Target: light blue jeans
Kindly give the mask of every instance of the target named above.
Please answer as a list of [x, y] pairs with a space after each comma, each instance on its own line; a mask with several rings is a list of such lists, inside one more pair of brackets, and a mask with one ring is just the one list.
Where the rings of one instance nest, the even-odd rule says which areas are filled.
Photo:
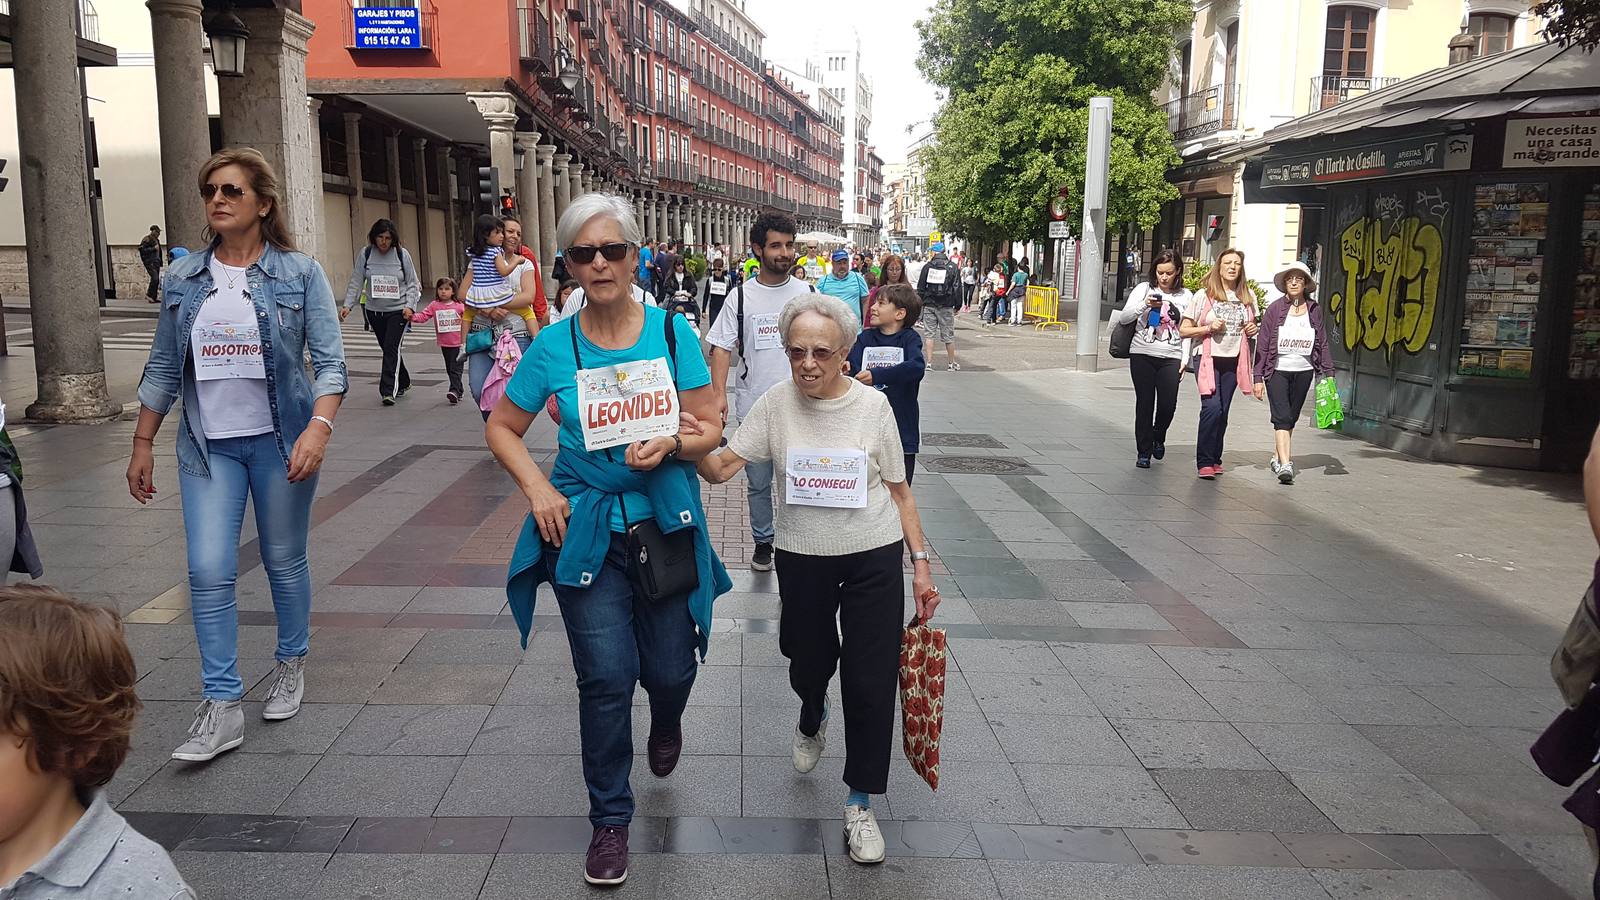
[[[468, 386], [475, 402], [480, 400], [482, 389], [494, 361], [494, 355], [492, 350], [467, 355], [466, 360], [468, 372]], [[516, 339], [524, 354], [531, 344], [532, 337], [525, 333], [518, 333]], [[485, 422], [489, 414], [480, 410]]]
[[753, 461], [746, 464], [744, 471], [747, 481], [748, 502], [753, 540], [759, 543], [773, 543], [775, 532], [772, 494], [774, 470], [774, 461], [759, 463]]
[[245, 690], [238, 670], [238, 621], [235, 589], [239, 569], [238, 548], [247, 500], [253, 501], [261, 558], [270, 584], [278, 631], [277, 660], [303, 656], [307, 653], [311, 588], [307, 549], [310, 515], [318, 478], [290, 484], [274, 433], [208, 441], [210, 477], [180, 473], [179, 478], [186, 532], [192, 614], [201, 658], [203, 694], [207, 699], [238, 700]]

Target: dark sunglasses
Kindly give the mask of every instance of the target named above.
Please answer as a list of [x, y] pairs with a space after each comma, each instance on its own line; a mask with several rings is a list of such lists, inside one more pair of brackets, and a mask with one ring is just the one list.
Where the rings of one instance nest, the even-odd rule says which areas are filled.
[[809, 356], [819, 364], [824, 364], [840, 354], [841, 350], [822, 347], [809, 349], [800, 347], [791, 346], [784, 348], [791, 362], [801, 363]]
[[607, 261], [616, 262], [624, 260], [633, 244], [625, 242], [616, 242], [598, 246], [584, 245], [577, 245], [566, 248], [564, 252], [566, 258], [575, 263], [582, 265], [591, 263], [599, 252]]
[[205, 201], [211, 201], [219, 190], [228, 201], [238, 201], [244, 197], [245, 189], [237, 185], [226, 183], [219, 185], [207, 183], [200, 186], [200, 194]]

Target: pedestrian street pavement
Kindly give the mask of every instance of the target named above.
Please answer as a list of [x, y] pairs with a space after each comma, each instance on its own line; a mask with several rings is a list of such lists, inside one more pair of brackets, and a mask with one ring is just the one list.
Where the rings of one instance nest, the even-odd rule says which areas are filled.
[[[1560, 707], [1546, 664], [1596, 555], [1575, 477], [1436, 465], [1306, 427], [1298, 437], [1299, 483], [1280, 487], [1266, 472], [1272, 437], [1264, 406], [1235, 403], [1224, 476], [1200, 483], [1191, 465], [1197, 402], [1186, 389], [1164, 462], [1134, 469], [1127, 373], [1038, 369], [931, 374], [923, 392], [923, 446], [915, 487], [945, 600], [936, 620], [951, 635], [941, 787], [931, 792], [897, 754], [888, 796], [874, 800], [890, 846], [887, 863], [864, 869], [842, 852], [844, 728], [838, 726], [816, 772], [797, 775], [788, 756], [796, 708], [777, 643], [776, 579], [749, 571], [742, 482], [706, 489], [708, 516], [736, 588], [716, 603], [715, 631], [685, 718], [685, 756], [671, 778], [656, 780], [638, 757], [632, 872], [618, 897], [907, 898], [1540, 898], [1586, 896], [1589, 852], [1557, 789], [1534, 770], [1525, 748]], [[426, 345], [407, 355], [416, 387], [393, 409], [378, 406], [375, 361], [352, 361], [352, 385], [321, 478], [311, 541], [314, 598], [306, 707], [291, 721], [266, 724], [257, 715], [275, 640], [270, 598], [248, 522], [239, 578], [241, 669], [248, 686], [245, 745], [206, 765], [170, 761], [198, 701], [198, 655], [188, 613], [172, 426], [158, 439], [157, 501], [141, 509], [127, 496], [124, 475], [132, 423], [22, 429], [27, 503], [51, 584], [125, 612], [145, 706], [127, 763], [107, 789], [129, 821], [165, 845], [203, 898], [509, 898], [590, 896], [579, 870], [589, 834], [579, 756], [574, 675], [556, 606], [546, 594], [528, 650], [519, 648], [500, 584], [524, 507], [483, 446], [481, 423], [471, 406], [448, 407], [439, 357]], [[528, 439], [547, 463], [554, 433], [541, 416]], [[640, 692], [633, 719], [640, 752], [648, 714]], [[371, 342], [353, 319], [344, 329], [352, 349]]]

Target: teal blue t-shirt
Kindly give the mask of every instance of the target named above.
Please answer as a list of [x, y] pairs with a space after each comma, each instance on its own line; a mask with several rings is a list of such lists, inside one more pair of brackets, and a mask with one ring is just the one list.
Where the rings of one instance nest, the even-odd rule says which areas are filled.
[[850, 271], [842, 278], [835, 277], [831, 272], [816, 282], [817, 291], [845, 301], [847, 305], [859, 312], [859, 302], [869, 294], [869, 290], [864, 279], [859, 272]]
[[[527, 350], [506, 388], [506, 396], [523, 410], [535, 413], [544, 409], [548, 398], [555, 395], [562, 419], [557, 441], [563, 452], [585, 453], [578, 402], [577, 363], [574, 357], [570, 331], [583, 317], [581, 312], [541, 330]], [[631, 347], [619, 350], [603, 349], [590, 342], [578, 328], [577, 339], [585, 369], [669, 356], [663, 321], [667, 311], [644, 304], [645, 321], [639, 340]], [[711, 384], [710, 373], [700, 351], [699, 337], [682, 315], [671, 315], [677, 352], [672, 364], [679, 393]], [[623, 496], [631, 519], [637, 522], [653, 512], [647, 495], [631, 492]], [[625, 530], [620, 509], [613, 509], [611, 527], [614, 532]], [[611, 448], [612, 458], [621, 463], [625, 447]], [[608, 451], [599, 450], [592, 453], [603, 455]]]

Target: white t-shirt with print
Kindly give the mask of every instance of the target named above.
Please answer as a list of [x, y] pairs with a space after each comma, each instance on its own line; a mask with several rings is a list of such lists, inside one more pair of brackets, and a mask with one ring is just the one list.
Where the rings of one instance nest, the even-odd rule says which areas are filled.
[[1311, 355], [1314, 344], [1315, 334], [1309, 315], [1294, 315], [1290, 313], [1279, 330], [1277, 343], [1278, 355], [1276, 369], [1280, 371], [1295, 372], [1308, 371], [1312, 370]]
[[[196, 383], [198, 405], [203, 432], [208, 439], [252, 436], [273, 431], [259, 329], [267, 323], [257, 317], [256, 307], [248, 295], [246, 269], [224, 265], [213, 256], [209, 267], [215, 289], [204, 301], [191, 329], [191, 354], [198, 377]], [[223, 352], [211, 356], [209, 348]], [[254, 356], [245, 349], [254, 345]]]
[[1226, 299], [1212, 303], [1209, 309], [1207, 322], [1221, 320], [1225, 326], [1225, 332], [1219, 336], [1215, 335], [1211, 336], [1211, 354], [1215, 357], [1237, 357], [1242, 349], [1244, 334], [1244, 326], [1248, 317], [1244, 303], [1231, 291]]
[[812, 291], [806, 282], [791, 277], [783, 284], [775, 287], [762, 284], [757, 278], [747, 281], [727, 295], [717, 319], [707, 335], [707, 341], [715, 347], [737, 354], [739, 346], [739, 295], [743, 292], [743, 342], [747, 365], [735, 369], [735, 412], [742, 421], [758, 398], [777, 383], [791, 379], [791, 369], [777, 330], [778, 316], [789, 300]]

